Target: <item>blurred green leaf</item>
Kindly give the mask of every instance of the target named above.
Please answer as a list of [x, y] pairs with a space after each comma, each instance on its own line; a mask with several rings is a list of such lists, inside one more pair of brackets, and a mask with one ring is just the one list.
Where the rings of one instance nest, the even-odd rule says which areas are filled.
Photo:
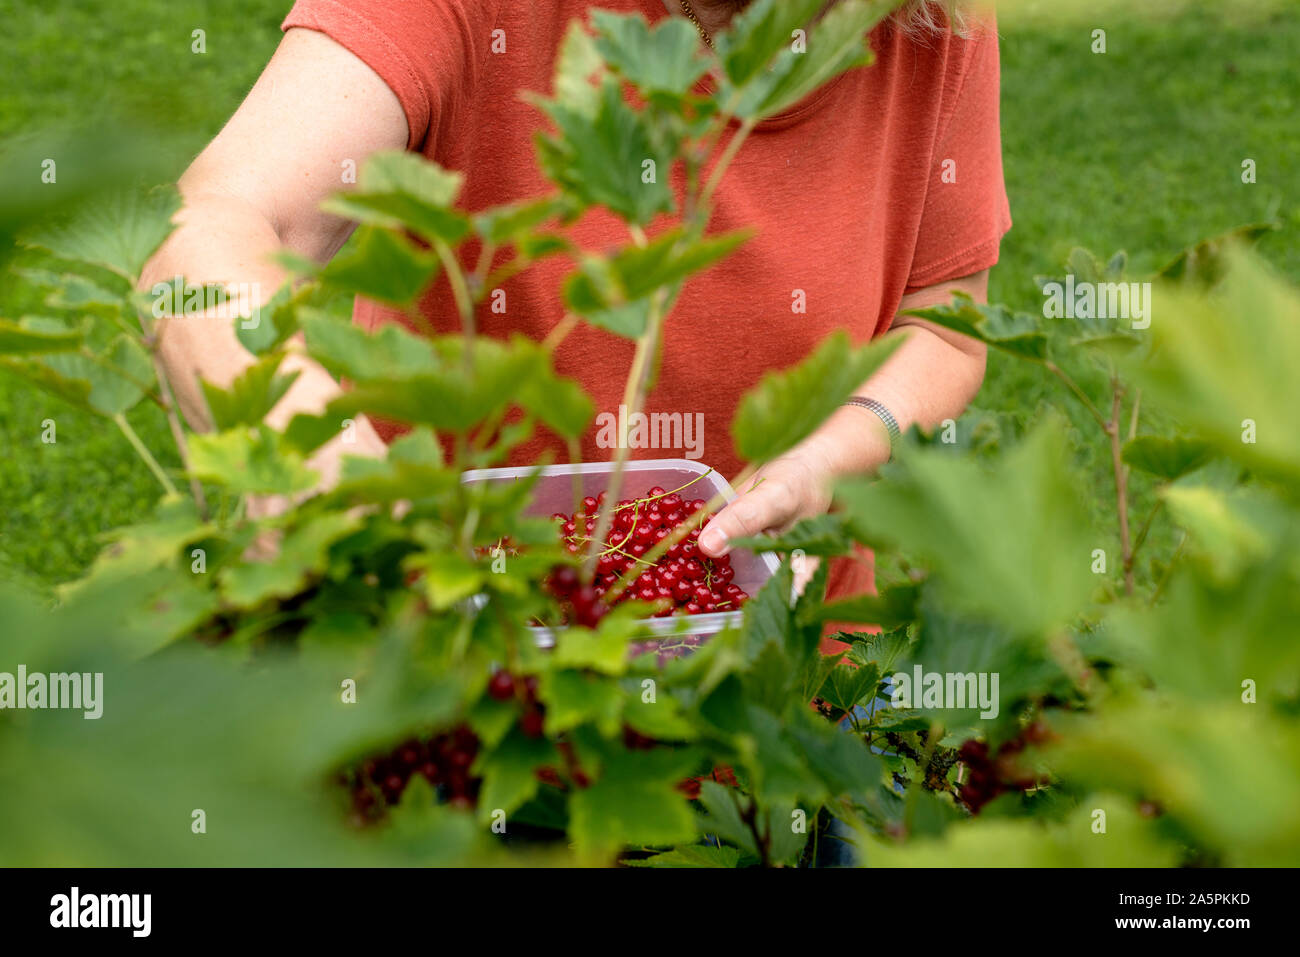
[[1125, 443], [1122, 450], [1122, 461], [1133, 467], [1167, 481], [1171, 481], [1196, 470], [1208, 463], [1213, 456], [1213, 449], [1203, 440], [1187, 437], [1140, 436]]
[[301, 456], [289, 451], [274, 432], [264, 425], [257, 427], [242, 427], [219, 433], [194, 435], [189, 438], [190, 471], [196, 478], [220, 484], [237, 494], [292, 495], [312, 489], [317, 481], [317, 475], [303, 464]]
[[866, 540], [900, 547], [926, 560], [954, 599], [968, 610], [986, 615], [1020, 632], [1045, 635], [1068, 623], [1087, 603], [1094, 584], [1089, 565], [1094, 542], [1077, 491], [1080, 481], [1071, 473], [1062, 423], [1050, 419], [990, 469], [928, 449], [909, 450], [900, 458], [898, 470], [886, 481], [854, 481], [839, 489], [847, 511]]
[[1296, 408], [1300, 408], [1300, 378], [1294, 375], [1291, 358], [1300, 354], [1300, 295], [1255, 258], [1238, 250], [1224, 253], [1227, 272], [1213, 297], [1188, 289], [1164, 288], [1156, 298], [1157, 311], [1151, 329], [1156, 349], [1147, 361], [1131, 364], [1130, 372], [1151, 398], [1233, 460], [1291, 482], [1300, 479], [1300, 434], [1293, 426]]
[[1001, 304], [977, 304], [969, 294], [955, 290], [953, 302], [947, 305], [904, 311], [906, 315], [917, 316], [1011, 354], [1023, 358], [1041, 361], [1047, 358], [1047, 340], [1040, 319], [1027, 313], [1013, 312]]
[[200, 383], [216, 429], [222, 431], [239, 426], [254, 426], [261, 422], [289, 389], [299, 373], [277, 374], [284, 356], [274, 352], [263, 357], [248, 367], [233, 381], [228, 389], [221, 389], [205, 381]]
[[46, 330], [31, 328], [27, 325], [0, 318], [0, 355], [27, 355], [44, 353], [77, 351], [83, 340], [83, 334], [76, 330], [50, 329]]
[[687, 93], [708, 67], [708, 61], [701, 56], [698, 35], [693, 25], [681, 18], [674, 17], [664, 18], [652, 29], [641, 15], [620, 15], [598, 9], [592, 11], [592, 22], [597, 31], [594, 45], [604, 60], [644, 93], [657, 92], [679, 95]]
[[138, 280], [145, 264], [173, 230], [172, 216], [180, 209], [181, 201], [176, 189], [159, 187], [148, 191], [126, 190], [117, 192], [87, 205], [66, 221], [43, 228], [31, 236], [31, 242], [65, 259], [77, 260], [108, 269], [133, 283]]
[[355, 244], [332, 259], [318, 276], [323, 283], [352, 294], [399, 306], [411, 304], [437, 274], [438, 264], [436, 256], [416, 246], [402, 235], [384, 228], [366, 225], [358, 229]]
[[223, 569], [218, 576], [224, 596], [237, 605], [249, 608], [271, 597], [288, 597], [300, 591], [307, 578], [324, 570], [329, 546], [343, 536], [354, 530], [360, 523], [360, 518], [343, 512], [319, 516], [289, 532], [279, 544], [275, 556], [268, 561], [248, 561]]
[[766, 373], [760, 384], [742, 397], [732, 424], [732, 433], [740, 458], [753, 463], [767, 462], [798, 444], [819, 426], [881, 366], [897, 346], [896, 340], [879, 341], [857, 348], [851, 347], [847, 333], [838, 330], [825, 339], [813, 354], [799, 364], [784, 371]]
[[[466, 217], [450, 208], [458, 196], [463, 180], [463, 174], [446, 170], [419, 154], [402, 151], [384, 151], [372, 155], [363, 166], [356, 191], [336, 195], [321, 205], [326, 211], [367, 224], [389, 228], [407, 228], [429, 241], [441, 240], [454, 245], [468, 233], [470, 225]], [[359, 272], [361, 265], [359, 260], [355, 268]]]

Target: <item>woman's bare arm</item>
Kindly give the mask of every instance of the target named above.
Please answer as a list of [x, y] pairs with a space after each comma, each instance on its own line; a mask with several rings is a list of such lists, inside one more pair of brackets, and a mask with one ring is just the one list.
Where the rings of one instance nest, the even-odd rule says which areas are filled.
[[[873, 471], [890, 458], [889, 431], [873, 412], [856, 406], [844, 406], [839, 409], [801, 445], [760, 469], [761, 482], [755, 482], [710, 521], [698, 540], [702, 550], [713, 557], [728, 552], [730, 539], [783, 528], [796, 520], [825, 512], [830, 503], [832, 483], [839, 477]], [[899, 315], [887, 335], [905, 338], [903, 343], [856, 394], [878, 400], [890, 410], [903, 431], [914, 424], [930, 428], [959, 415], [980, 389], [985, 369], [985, 345], [927, 321]], [[969, 293], [979, 303], [987, 300], [988, 270], [920, 290], [902, 297], [899, 311], [947, 303], [956, 289]]]
[[[287, 279], [285, 271], [268, 259], [281, 247], [323, 263], [346, 241], [352, 224], [318, 209], [325, 197], [348, 187], [343, 175], [347, 161], [354, 170], [374, 151], [405, 147], [408, 137], [407, 122], [397, 98], [367, 65], [332, 39], [313, 30], [290, 29], [265, 70], [233, 117], [184, 174], [179, 184], [184, 204], [177, 218], [178, 228], [144, 269], [144, 287], [182, 275], [189, 281], [258, 289], [263, 302]], [[237, 340], [231, 319], [199, 315], [167, 319], [161, 327], [161, 354], [183, 414], [196, 429], [210, 428], [198, 378], [226, 387], [254, 358]], [[303, 355], [290, 355], [284, 368], [302, 370], [298, 379], [267, 420], [281, 426], [297, 412], [319, 412], [340, 390], [330, 375]], [[367, 423], [358, 423], [358, 444], [347, 451], [382, 451], [382, 444]], [[330, 480], [337, 453], [320, 463]]]

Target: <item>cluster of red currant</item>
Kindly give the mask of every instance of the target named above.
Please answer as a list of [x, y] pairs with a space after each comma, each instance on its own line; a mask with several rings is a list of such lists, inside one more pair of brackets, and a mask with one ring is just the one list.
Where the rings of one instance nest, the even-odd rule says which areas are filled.
[[[659, 604], [655, 617], [666, 617], [678, 611], [688, 615], [738, 609], [749, 597], [735, 582], [730, 557], [708, 558], [698, 548], [699, 527], [706, 504], [703, 500], [684, 500], [681, 495], [655, 486], [641, 498], [621, 500], [615, 508], [611, 525], [597, 559], [595, 580], [589, 586], [582, 585], [572, 568], [558, 567], [551, 577], [550, 589], [571, 612], [571, 621], [592, 627], [607, 610], [606, 595], [634, 568], [640, 572], [613, 600], [613, 604], [634, 599]], [[575, 556], [588, 548], [596, 529], [598, 512], [605, 498], [605, 493], [584, 499], [580, 510], [571, 515], [560, 512], [553, 514], [566, 550]], [[683, 539], [670, 546], [658, 562], [647, 562], [644, 556], [688, 520], [697, 523]]]
[[479, 744], [477, 737], [469, 727], [463, 725], [428, 739], [411, 738], [386, 755], [369, 759], [343, 778], [350, 786], [355, 823], [363, 823], [377, 819], [387, 806], [397, 804], [413, 776], [419, 773], [434, 787], [440, 787], [447, 801], [456, 807], [472, 807], [476, 800], [481, 781], [470, 776], [469, 770], [477, 755]]
[[958, 790], [958, 797], [974, 814], [978, 814], [983, 806], [1004, 793], [1029, 791], [1042, 783], [1038, 776], [1019, 765], [1015, 757], [1028, 746], [1041, 744], [1051, 739], [1054, 735], [1042, 721], [1035, 721], [1022, 730], [1016, 737], [1002, 744], [995, 755], [991, 754], [987, 742], [972, 739], [963, 743], [958, 752], [958, 758], [967, 768], [969, 774]]

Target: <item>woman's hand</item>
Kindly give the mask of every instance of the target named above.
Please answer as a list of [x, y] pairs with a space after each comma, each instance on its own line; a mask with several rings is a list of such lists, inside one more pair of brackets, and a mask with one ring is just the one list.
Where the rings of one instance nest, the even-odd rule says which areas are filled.
[[729, 552], [731, 539], [782, 531], [801, 519], [823, 514], [830, 506], [832, 473], [825, 462], [811, 450], [796, 450], [767, 464], [740, 490], [741, 494], [709, 521], [699, 537], [699, 548], [708, 556], [719, 557]]

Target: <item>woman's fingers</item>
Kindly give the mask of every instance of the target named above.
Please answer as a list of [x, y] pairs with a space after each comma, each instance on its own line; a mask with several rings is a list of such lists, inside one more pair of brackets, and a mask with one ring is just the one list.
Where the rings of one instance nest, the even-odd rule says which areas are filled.
[[782, 529], [797, 515], [798, 499], [784, 481], [765, 480], [759, 482], [713, 517], [701, 532], [698, 543], [701, 550], [710, 557], [721, 557], [730, 551], [730, 542], [734, 539], [761, 534], [766, 531]]

